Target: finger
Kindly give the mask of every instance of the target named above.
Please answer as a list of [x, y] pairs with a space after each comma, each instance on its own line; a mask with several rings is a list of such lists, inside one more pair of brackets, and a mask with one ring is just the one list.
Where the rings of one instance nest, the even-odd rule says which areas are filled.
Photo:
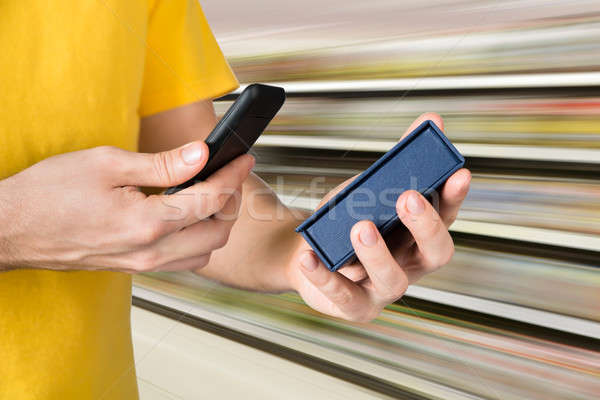
[[370, 221], [360, 221], [354, 225], [351, 231], [350, 237], [357, 256], [361, 263], [364, 267], [371, 281], [378, 300], [385, 305], [396, 300], [402, 296], [408, 287], [408, 279], [405, 273], [390, 252], [385, 242], [373, 223]]
[[226, 229], [219, 221], [212, 219], [199, 222], [185, 229], [165, 237], [154, 244], [144, 247], [137, 251], [108, 257], [111, 260], [110, 265], [115, 265], [123, 269], [129, 269], [140, 272], [151, 271], [155, 271], [161, 266], [171, 263], [191, 258], [210, 255], [213, 250], [221, 247], [226, 243], [229, 233]]
[[156, 251], [158, 259], [156, 263], [163, 264], [208, 254], [226, 245], [232, 228], [236, 220], [240, 202], [240, 196], [231, 196], [227, 203], [220, 212], [228, 217], [221, 216], [217, 218], [209, 218], [189, 226], [182, 230], [168, 235], [161, 239], [149, 248], [150, 251]]
[[161, 224], [167, 233], [175, 231], [209, 217], [222, 210], [232, 196], [240, 197], [240, 189], [244, 181], [248, 176], [254, 164], [254, 158], [249, 155], [244, 155], [237, 158], [213, 174], [205, 181], [196, 184], [172, 195], [156, 195], [147, 197], [141, 206], [143, 215], [148, 219]]
[[446, 182], [441, 192], [441, 197], [439, 214], [447, 228], [455, 221], [461, 206], [468, 193], [471, 179], [471, 172], [467, 169], [463, 168], [453, 174]]
[[123, 151], [118, 159], [114, 160], [115, 167], [119, 170], [119, 174], [114, 186], [168, 187], [178, 185], [190, 179], [202, 170], [207, 161], [209, 152], [207, 145], [202, 141], [195, 141], [175, 149], [154, 154], [129, 152]]
[[442, 220], [431, 204], [420, 194], [414, 190], [410, 190], [401, 195], [396, 204], [397, 212], [400, 219], [412, 234], [423, 260], [423, 265], [426, 269], [426, 272], [430, 272], [447, 263], [451, 258], [454, 252], [454, 247], [452, 239], [447, 229]]
[[421, 115], [411, 123], [411, 124], [405, 132], [400, 139], [401, 140], [418, 127], [419, 125], [428, 120], [431, 120], [440, 130], [444, 131], [444, 125], [442, 117], [436, 113], [428, 112]]
[[[89, 260], [98, 263], [95, 265], [110, 265], [117, 270], [139, 272], [156, 271], [168, 264], [174, 268], [173, 263], [193, 258], [210, 256], [211, 252], [224, 246], [228, 239], [231, 228], [231, 223], [226, 222], [211, 218], [197, 223], [182, 230], [166, 236], [154, 243], [143, 247], [133, 252], [124, 252], [106, 255], [89, 257]], [[191, 268], [199, 268], [199, 264]]]
[[366, 320], [372, 318], [372, 313], [373, 305], [365, 290], [344, 276], [336, 272], [332, 272], [328, 270], [311, 250], [306, 250], [299, 257], [302, 273], [313, 286], [332, 303], [343, 315], [343, 317], [352, 320]]
[[[224, 222], [232, 226], [239, 216], [242, 200], [242, 194], [241, 190], [243, 183], [243, 176], [239, 178], [241, 179], [240, 186], [235, 191], [229, 198], [223, 207], [211, 215], [211, 217]], [[208, 210], [209, 213], [212, 210]], [[252, 162], [253, 165], [253, 159]]]
[[339, 269], [338, 272], [345, 276], [347, 278], [356, 283], [368, 278], [366, 271], [362, 265], [358, 264], [350, 264], [352, 265], [347, 265]]

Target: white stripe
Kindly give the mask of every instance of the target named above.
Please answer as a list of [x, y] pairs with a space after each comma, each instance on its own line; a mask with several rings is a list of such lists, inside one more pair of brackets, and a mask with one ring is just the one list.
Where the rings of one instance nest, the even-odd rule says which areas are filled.
[[[491, 237], [565, 247], [583, 250], [600, 251], [600, 236], [586, 234], [531, 227], [485, 222], [461, 220], [457, 220], [450, 228], [451, 231]], [[278, 196], [286, 206], [310, 210], [315, 210], [320, 200], [316, 198], [312, 198], [303, 196], [292, 196], [279, 194]]]
[[[577, 72], [574, 73], [511, 74], [439, 77], [357, 80], [321, 81], [275, 82], [269, 82], [269, 84], [283, 87], [287, 93], [319, 93], [381, 91], [407, 91], [430, 90], [476, 89], [533, 88], [574, 86], [578, 87], [600, 86], [600, 72]], [[242, 85], [235, 93], [239, 93], [248, 85]]]
[[596, 251], [600, 251], [600, 236], [580, 233], [521, 226], [474, 221], [456, 220], [450, 229], [452, 231], [515, 240], [558, 246], [563, 246], [576, 249]]
[[541, 326], [557, 330], [586, 336], [600, 340], [600, 323], [569, 316], [529, 308], [460, 294], [428, 288], [416, 285], [411, 285], [406, 292], [407, 295], [429, 301], [480, 312], [509, 319]]
[[[536, 146], [525, 146], [463, 143], [455, 143], [456, 148], [466, 157], [476, 157], [510, 159], [542, 161], [589, 163], [600, 164], [600, 149], [560, 148]], [[258, 138], [257, 145], [267, 147], [290, 147], [337, 150], [387, 152], [397, 142], [346, 138], [341, 138], [287, 135], [265, 135]]]
[[[532, 324], [560, 331], [572, 333], [593, 338], [600, 339], [600, 323], [535, 309], [449, 292], [424, 287], [412, 284], [405, 293], [410, 296], [437, 303], [484, 313], [508, 319]], [[230, 328], [240, 330], [240, 324], [244, 324], [241, 320], [233, 324], [226, 316], [213, 313], [203, 308], [199, 304], [195, 304], [161, 293], [133, 285], [132, 291], [133, 296], [181, 311], [187, 312], [198, 317], [205, 318], [216, 323], [223, 323]], [[257, 324], [242, 330], [256, 337]]]

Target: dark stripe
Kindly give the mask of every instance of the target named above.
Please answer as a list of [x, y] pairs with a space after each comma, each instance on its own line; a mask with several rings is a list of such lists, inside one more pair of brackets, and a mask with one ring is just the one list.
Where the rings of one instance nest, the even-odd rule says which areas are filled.
[[517, 255], [546, 259], [557, 260], [572, 264], [577, 264], [588, 267], [600, 269], [600, 251], [569, 248], [567, 243], [563, 246], [545, 244], [534, 242], [527, 242], [519, 240], [485, 236], [470, 233], [451, 231], [452, 238], [457, 245], [478, 249], [495, 251]]
[[[253, 151], [260, 161], [258, 168], [268, 166], [275, 169], [279, 166], [291, 167], [295, 166], [304, 167], [326, 166], [333, 169], [339, 169], [339, 176], [348, 176], [348, 169], [357, 170], [365, 170], [385, 152], [378, 152], [354, 150], [322, 149], [283, 146], [263, 147], [253, 147]], [[511, 176], [534, 175], [538, 177], [550, 177], [580, 179], [596, 182], [600, 173], [600, 163], [517, 159], [474, 157], [466, 157], [465, 167], [470, 169], [473, 173], [480, 174], [505, 175]], [[312, 175], [321, 175], [316, 172]]]
[[378, 378], [326, 360], [250, 335], [184, 312], [134, 296], [131, 301], [133, 305], [188, 325], [254, 348], [331, 376], [367, 389], [393, 398], [411, 400], [426, 400], [427, 397], [416, 394]]
[[[381, 90], [329, 91], [325, 92], [321, 91], [312, 92], [308, 91], [286, 93], [286, 97], [331, 98], [335, 99], [374, 98], [395, 98], [404, 97], [411, 98], [420, 97], [443, 96], [451, 95], [456, 97], [465, 96], [515, 95], [521, 95], [554, 96], [564, 97], [566, 92], [570, 96], [589, 97], [593, 97], [597, 96], [598, 90], [597, 86], [580, 87], [580, 86], [551, 86], [547, 87], [527, 87], [507, 88], [503, 87], [495, 88], [477, 88], [419, 89], [418, 87], [410, 89], [394, 90]], [[237, 98], [239, 94], [228, 94], [215, 100], [216, 101], [231, 101]]]
[[470, 310], [417, 298], [406, 295], [402, 299], [396, 303], [398, 306], [411, 308], [420, 312], [428, 312], [470, 323], [479, 324], [521, 335], [525, 335], [538, 339], [581, 348], [585, 350], [600, 352], [600, 340], [590, 337], [569, 332], [556, 330], [551, 328], [541, 326], [494, 315], [490, 315], [483, 312]]

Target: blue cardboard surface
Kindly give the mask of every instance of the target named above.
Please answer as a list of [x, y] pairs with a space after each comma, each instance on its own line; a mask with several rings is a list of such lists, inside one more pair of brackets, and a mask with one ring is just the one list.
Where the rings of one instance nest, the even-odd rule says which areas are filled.
[[401, 223], [397, 216], [395, 206], [398, 197], [406, 190], [417, 190], [427, 198], [454, 173], [464, 165], [464, 158], [433, 122], [428, 120], [423, 123], [379, 159], [332, 199], [320, 208], [295, 230], [303, 236], [326, 266], [332, 271], [336, 271], [355, 256], [350, 239], [350, 231], [355, 223], [362, 220], [372, 220], [383, 235]]

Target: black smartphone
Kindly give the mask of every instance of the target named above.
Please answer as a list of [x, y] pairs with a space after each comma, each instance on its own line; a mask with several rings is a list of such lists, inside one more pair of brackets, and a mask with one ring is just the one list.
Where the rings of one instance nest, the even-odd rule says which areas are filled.
[[182, 184], [167, 189], [164, 194], [173, 194], [209, 177], [212, 173], [219, 169], [232, 160], [243, 154], [247, 153], [264, 130], [277, 113], [285, 101], [285, 93], [284, 88], [261, 84], [252, 84], [245, 88], [213, 130], [205, 141], [209, 149], [209, 158], [206, 165], [196, 176]]

